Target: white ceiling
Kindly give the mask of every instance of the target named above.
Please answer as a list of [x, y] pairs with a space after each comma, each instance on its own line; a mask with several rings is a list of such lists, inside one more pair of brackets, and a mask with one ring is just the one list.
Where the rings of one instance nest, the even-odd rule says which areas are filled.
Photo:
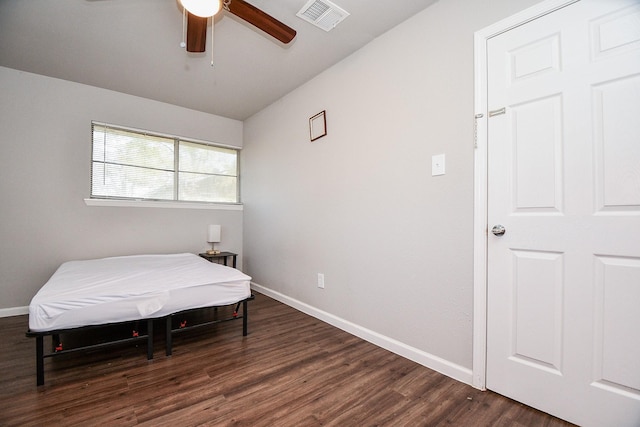
[[215, 19], [213, 54], [214, 66], [211, 66], [211, 32], [207, 33], [207, 53], [192, 54], [179, 47], [182, 37], [182, 10], [177, 0], [0, 0], [0, 65], [135, 95], [239, 120], [246, 119], [388, 30], [437, 1], [431, 0], [332, 0], [351, 15], [330, 32], [326, 32], [297, 17], [296, 13], [306, 4], [308, 0], [247, 0], [252, 4], [298, 31], [297, 37], [287, 46], [227, 12], [220, 13]]

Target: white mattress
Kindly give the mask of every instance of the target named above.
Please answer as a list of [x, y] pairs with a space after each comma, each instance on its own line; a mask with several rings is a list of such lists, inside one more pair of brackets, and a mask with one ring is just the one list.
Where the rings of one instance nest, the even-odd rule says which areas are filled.
[[186, 254], [128, 256], [69, 262], [63, 263], [48, 281], [33, 298], [29, 307], [29, 330], [35, 332], [41, 332], [148, 318], [161, 317], [187, 309], [232, 304], [250, 297], [250, 277], [236, 269], [213, 263], [193, 254]]

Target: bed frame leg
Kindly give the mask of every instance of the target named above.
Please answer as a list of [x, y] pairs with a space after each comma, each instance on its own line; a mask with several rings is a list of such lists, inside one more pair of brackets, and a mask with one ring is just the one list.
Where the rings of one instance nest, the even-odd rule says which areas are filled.
[[248, 311], [247, 309], [248, 305], [248, 301], [245, 299], [243, 302], [243, 336], [247, 336], [248, 332]]
[[36, 348], [37, 382], [37, 386], [44, 385], [44, 342], [43, 335], [37, 335], [36, 338]]
[[149, 360], [153, 359], [153, 320], [148, 318], [147, 323], [147, 359]]
[[165, 326], [166, 332], [166, 356], [171, 356], [172, 352], [172, 316], [170, 315], [166, 317], [166, 328]]

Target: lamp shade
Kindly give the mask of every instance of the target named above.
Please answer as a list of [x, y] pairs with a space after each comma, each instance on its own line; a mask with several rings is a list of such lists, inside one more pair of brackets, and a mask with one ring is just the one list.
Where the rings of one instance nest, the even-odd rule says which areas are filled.
[[210, 243], [216, 243], [220, 242], [221, 236], [221, 226], [219, 225], [209, 225], [208, 232], [208, 240], [206, 240]]
[[220, 0], [180, 0], [184, 8], [189, 12], [194, 15], [205, 18], [213, 16], [221, 9], [221, 4]]

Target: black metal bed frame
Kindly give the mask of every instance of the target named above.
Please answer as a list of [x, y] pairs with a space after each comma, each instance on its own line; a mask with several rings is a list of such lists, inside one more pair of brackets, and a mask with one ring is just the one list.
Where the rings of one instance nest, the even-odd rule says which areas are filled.
[[[76, 352], [91, 350], [146, 339], [147, 343], [147, 360], [153, 359], [153, 324], [155, 320], [165, 319], [166, 334], [165, 349], [166, 356], [171, 356], [172, 352], [173, 338], [174, 333], [180, 332], [228, 321], [243, 319], [243, 337], [248, 335], [248, 302], [256, 297], [251, 296], [236, 303], [221, 306], [211, 306], [185, 310], [167, 315], [162, 317], [135, 319], [124, 322], [112, 323], [40, 332], [26, 331], [26, 337], [36, 337], [36, 377], [37, 386], [44, 385], [44, 359]], [[114, 326], [146, 320], [147, 328], [146, 334], [140, 335], [135, 331], [130, 338], [118, 339], [100, 343], [81, 346], [66, 350], [62, 348], [59, 338], [60, 335], [101, 328], [107, 326]], [[221, 307], [233, 306], [235, 304], [235, 309], [231, 317], [203, 322], [188, 326], [182, 324], [177, 328], [173, 328], [171, 320], [175, 317], [202, 310], [212, 308], [216, 310]], [[44, 350], [44, 336], [52, 336], [52, 350], [47, 354]], [[241, 303], [242, 305], [242, 315], [237, 314]]]

